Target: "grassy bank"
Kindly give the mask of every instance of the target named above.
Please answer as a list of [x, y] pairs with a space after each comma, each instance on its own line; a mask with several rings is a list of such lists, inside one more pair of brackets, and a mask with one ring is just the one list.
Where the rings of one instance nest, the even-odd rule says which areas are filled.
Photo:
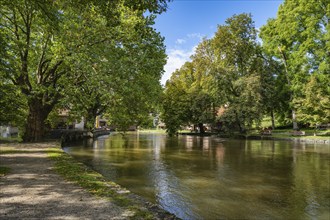
[[305, 132], [305, 135], [293, 135], [293, 130], [291, 129], [277, 129], [273, 130], [271, 135], [269, 136], [276, 139], [289, 139], [305, 141], [307, 140], [312, 141], [329, 141], [330, 139], [330, 130], [325, 130], [317, 131], [315, 136], [314, 134], [314, 130], [310, 129], [302, 129], [301, 131]]
[[10, 168], [6, 167], [0, 166], [0, 177], [1, 177], [8, 174], [9, 172], [10, 174]]
[[[86, 190], [93, 195], [106, 199], [123, 208], [128, 210], [133, 215], [128, 219], [176, 219], [174, 216], [152, 204], [145, 201], [141, 198], [131, 193], [117, 184], [107, 180], [100, 174], [94, 171], [85, 165], [77, 161], [69, 155], [64, 152], [58, 144], [58, 146], [50, 144], [50, 146], [56, 146], [54, 147], [44, 148], [42, 152], [46, 153], [49, 158], [54, 161], [54, 169], [58, 174], [62, 176], [67, 180], [78, 185]], [[10, 143], [6, 143], [2, 148], [0, 144], [0, 154], [4, 155], [9, 154], [34, 153], [36, 150], [29, 147], [25, 148], [25, 144], [19, 144], [19, 147], [15, 146]], [[0, 177], [10, 174], [11, 170], [3, 164], [5, 166], [0, 166]]]
[[77, 184], [82, 187], [86, 189], [91, 193], [97, 196], [106, 197], [110, 200], [118, 205], [123, 206], [127, 206], [132, 205], [130, 201], [116, 192], [120, 187], [114, 183], [105, 180], [102, 175], [92, 170], [83, 164], [75, 160], [69, 155], [64, 152], [58, 148], [50, 148], [48, 155], [55, 163], [55, 170], [62, 176], [66, 179]]
[[139, 129], [138, 132], [141, 133], [155, 133], [166, 134], [166, 130], [162, 129]]
[[[55, 170], [62, 176], [66, 179], [77, 184], [96, 196], [108, 199], [110, 201], [120, 206], [128, 209], [134, 213], [132, 219], [156, 219], [155, 214], [142, 204], [127, 190], [115, 183], [107, 180], [100, 174], [94, 171], [85, 165], [75, 160], [69, 155], [64, 152], [59, 148], [50, 148], [48, 154], [51, 159], [55, 162]], [[170, 216], [164, 212], [163, 214]]]

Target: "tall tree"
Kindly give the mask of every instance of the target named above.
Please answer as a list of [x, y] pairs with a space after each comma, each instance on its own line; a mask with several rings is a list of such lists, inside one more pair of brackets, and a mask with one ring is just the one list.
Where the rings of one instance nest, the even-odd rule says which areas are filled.
[[58, 33], [58, 28], [61, 21], [61, 14], [52, 5], [50, 1], [38, 2], [40, 1], [2, 1], [1, 6], [1, 35], [5, 36], [5, 43], [1, 49], [7, 52], [2, 58], [1, 70], [12, 82], [26, 98], [28, 107], [28, 116], [26, 121], [25, 134], [24, 139], [28, 141], [39, 140], [43, 134], [44, 128], [44, 122], [54, 106], [58, 102], [62, 88], [58, 82], [63, 77], [66, 72], [66, 68], [63, 57], [57, 54], [54, 50], [57, 40], [54, 34]]
[[265, 114], [271, 117], [272, 125], [272, 129], [275, 129], [275, 117], [281, 124], [287, 124], [287, 122], [284, 122], [289, 111], [290, 94], [288, 86], [286, 83], [286, 78], [284, 69], [282, 64], [264, 51], [262, 51], [260, 55], [262, 56], [263, 60], [263, 71], [261, 71], [261, 91], [262, 101], [263, 107], [265, 111]]
[[120, 124], [132, 125], [137, 123], [135, 121], [140, 113], [144, 112], [144, 116], [151, 108], [150, 104], [154, 102], [159, 93], [161, 88], [159, 82], [165, 62], [166, 55], [162, 37], [151, 26], [154, 21], [154, 16], [146, 17], [138, 13], [123, 9], [120, 26], [116, 28], [108, 28], [103, 16], [97, 13], [88, 12], [82, 22], [86, 21], [93, 22], [93, 26], [83, 25], [85, 30], [77, 30], [72, 33], [79, 33], [86, 32], [85, 36], [93, 36], [94, 42], [86, 42], [82, 41], [80, 49], [82, 52], [71, 57], [71, 68], [75, 74], [71, 75], [71, 80], [76, 87], [72, 87], [65, 103], [72, 114], [83, 116], [89, 129], [93, 128], [96, 116], [106, 113], [111, 118], [111, 122], [116, 124], [117, 127], [128, 127]]
[[191, 122], [199, 127], [199, 131], [204, 134], [204, 123], [213, 124], [215, 120], [216, 114], [215, 108], [219, 105], [218, 101], [220, 100], [218, 96], [213, 93], [212, 88], [210, 84], [213, 80], [211, 73], [212, 63], [214, 60], [214, 52], [211, 46], [211, 40], [207, 39], [203, 39], [201, 43], [196, 47], [195, 54], [191, 55], [193, 67], [192, 72], [194, 76], [194, 80], [191, 84], [189, 91], [191, 95], [193, 101], [191, 105]]
[[191, 102], [195, 99], [189, 95], [188, 91], [192, 83], [195, 81], [193, 73], [193, 66], [191, 62], [186, 62], [180, 69], [175, 71], [172, 75], [170, 79], [166, 83], [165, 89], [164, 91], [162, 104], [163, 108], [161, 116], [162, 120], [166, 123], [167, 132], [171, 135], [175, 134], [179, 130], [181, 126], [189, 124], [191, 118], [191, 114], [190, 110], [191, 106]]
[[[136, 13], [140, 18], [147, 9], [152, 13], [160, 13], [166, 9], [166, 0], [142, 2], [136, 5], [130, 1], [119, 0], [115, 1], [74, 1], [70, 2], [64, 1], [36, 0], [23, 0], [13, 1], [5, 0], [0, 3], [1, 16], [0, 20], [1, 50], [6, 52], [1, 56], [0, 71], [6, 78], [11, 80], [14, 85], [26, 99], [28, 110], [24, 137], [24, 141], [37, 141], [43, 137], [45, 130], [45, 122], [49, 114], [54, 108], [68, 93], [67, 89], [74, 86], [81, 74], [75, 64], [80, 62], [82, 72], [87, 70], [86, 66], [92, 69], [90, 61], [88, 47], [95, 53], [97, 58], [101, 58], [102, 51], [100, 47], [92, 46], [106, 42], [104, 50], [115, 45], [121, 48], [121, 41], [113, 40], [114, 33], [125, 33], [126, 26], [122, 24], [124, 15], [130, 19], [131, 30], [139, 30], [144, 27], [134, 24], [134, 17], [130, 13]], [[93, 76], [89, 74], [84, 80], [92, 80]], [[98, 15], [95, 17], [87, 17], [88, 13]], [[125, 39], [124, 35], [119, 34], [117, 38]], [[97, 32], [93, 32], [93, 26], [96, 26]], [[100, 24], [95, 22], [100, 20]], [[76, 80], [67, 80], [72, 78]]]
[[198, 46], [195, 54], [191, 57], [192, 61], [185, 64], [181, 69], [176, 71], [166, 85], [165, 91], [164, 112], [164, 119], [167, 127], [171, 126], [171, 130], [177, 129], [180, 125], [192, 123], [201, 125], [201, 132], [203, 123], [215, 122], [216, 107], [226, 106], [226, 110], [220, 119], [229, 129], [237, 129], [242, 132], [245, 132], [247, 128], [251, 127], [254, 122], [260, 121], [263, 114], [261, 83], [262, 77], [261, 73], [264, 71], [263, 60], [260, 55], [260, 48], [256, 41], [257, 33], [250, 14], [240, 14], [232, 17], [227, 20], [225, 25], [218, 26], [218, 30], [212, 39], [204, 39]]
[[310, 125], [315, 130], [314, 135], [316, 134], [316, 128], [320, 125], [324, 123], [328, 123], [330, 120], [330, 97], [329, 80], [325, 78], [327, 76], [320, 74], [314, 74], [310, 77], [310, 81], [304, 86], [304, 97], [300, 99], [295, 99], [295, 105], [298, 106], [297, 115], [300, 121]]
[[227, 19], [225, 25], [220, 25], [211, 44], [213, 48], [215, 56], [211, 73], [215, 79], [214, 82], [217, 88], [218, 94], [222, 99], [221, 103], [226, 104], [227, 108], [221, 119], [230, 127], [234, 124], [238, 127], [241, 132], [245, 132], [246, 129], [252, 126], [253, 122], [261, 119], [263, 110], [262, 106], [260, 90], [261, 85], [260, 83], [263, 64], [262, 60], [259, 55], [260, 51], [257, 42], [257, 32], [250, 14], [239, 14]]
[[[330, 50], [330, 46], [329, 42], [330, 38], [329, 32], [330, 28], [329, 21], [330, 19], [329, 0], [314, 0], [310, 1], [304, 0], [286, 0], [280, 7], [276, 19], [271, 19], [261, 30], [261, 37], [263, 41], [263, 47], [271, 53], [275, 57], [281, 60], [285, 69], [287, 84], [290, 90], [290, 100], [292, 115], [293, 128], [297, 130], [297, 120], [296, 116], [297, 108], [295, 100], [304, 97], [304, 86], [309, 80], [311, 74], [317, 74], [328, 75], [330, 71], [329, 57]], [[330, 77], [320, 77], [325, 79]]]
[[195, 59], [191, 62], [187, 62], [178, 70], [177, 70], [167, 82], [163, 98], [163, 112], [162, 117], [166, 125], [168, 132], [171, 134], [175, 133], [182, 125], [191, 125], [198, 126], [200, 133], [204, 133], [204, 123], [214, 123], [215, 115], [213, 97], [203, 88], [202, 75], [206, 73], [197, 71], [198, 67]]

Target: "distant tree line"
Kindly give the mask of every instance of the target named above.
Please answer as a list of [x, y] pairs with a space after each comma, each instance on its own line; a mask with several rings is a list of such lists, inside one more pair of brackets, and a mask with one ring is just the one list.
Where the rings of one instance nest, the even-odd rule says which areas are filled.
[[214, 37], [210, 39], [204, 39], [198, 46], [191, 60], [174, 73], [163, 90], [159, 82], [166, 62], [164, 39], [152, 27], [156, 15], [167, 10], [167, 0], [136, 1], [124, 0], [15, 0], [1, 0], [0, 5], [0, 124], [12, 124], [20, 127], [24, 141], [39, 141], [56, 123], [56, 117], [61, 109], [70, 112], [70, 120], [79, 120], [84, 117], [86, 129], [93, 129], [96, 115], [106, 115], [110, 122], [124, 130], [133, 124], [150, 124], [150, 113], [159, 111], [161, 105], [161, 116], [170, 134], [175, 133], [182, 125], [195, 124], [203, 132], [205, 123], [214, 124], [221, 123], [222, 128], [228, 131], [238, 131], [244, 133], [253, 126], [260, 124], [264, 116], [270, 116], [275, 127], [275, 118], [282, 124], [292, 123], [294, 129], [298, 129], [298, 123], [314, 127], [318, 124], [330, 122], [330, 5], [329, 0], [287, 0], [280, 6], [277, 18], [271, 19], [258, 32], [250, 14], [235, 15], [227, 20], [224, 25], [219, 25]]
[[214, 37], [210, 39], [204, 39], [198, 46], [190, 62], [186, 62], [180, 69], [176, 70], [166, 84], [163, 97], [162, 117], [170, 134], [174, 134], [181, 126], [194, 124], [199, 126], [202, 133], [204, 123], [221, 124], [222, 130], [245, 132], [253, 126], [258, 126], [266, 115], [272, 118], [272, 127], [275, 127], [275, 118], [282, 124], [292, 124], [293, 129], [298, 129], [298, 124], [316, 127], [319, 123], [330, 123], [330, 0], [287, 0], [280, 6], [276, 18], [268, 20], [267, 24], [261, 28], [260, 33], [256, 28], [250, 14], [239, 14], [227, 19], [224, 25], [219, 25]]

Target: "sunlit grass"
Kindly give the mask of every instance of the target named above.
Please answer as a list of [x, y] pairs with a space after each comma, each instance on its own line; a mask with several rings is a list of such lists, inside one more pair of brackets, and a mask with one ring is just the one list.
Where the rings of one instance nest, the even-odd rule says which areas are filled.
[[0, 155], [3, 154], [8, 154], [23, 153], [33, 153], [33, 151], [25, 150], [19, 150], [7, 148], [8, 149], [1, 149], [0, 147]]
[[160, 133], [165, 134], [166, 132], [166, 130], [162, 129], [139, 129], [138, 132], [143, 133]]
[[291, 134], [275, 134], [277, 133], [273, 134], [272, 133], [271, 137], [278, 138], [288, 138], [303, 139], [307, 139], [324, 140], [329, 140], [330, 138], [330, 136], [315, 136], [311, 135], [299, 136], [295, 136]]
[[[302, 129], [300, 130], [305, 132], [305, 135], [294, 135], [293, 133], [293, 129], [275, 129], [271, 131], [271, 135], [261, 135], [264, 136], [271, 137], [277, 139], [293, 139], [312, 140], [316, 140], [329, 141], [330, 139], [330, 131], [329, 129], [325, 130], [316, 130], [316, 135], [314, 136], [315, 129]], [[250, 130], [246, 136], [248, 137], [253, 136], [260, 136], [260, 131], [256, 129], [252, 130]]]
[[[126, 208], [135, 214], [130, 218], [135, 219], [154, 219], [154, 215], [136, 202], [132, 200], [124, 195], [130, 192], [121, 187], [117, 184], [113, 182], [105, 180], [103, 176], [89, 168], [83, 164], [75, 160], [69, 155], [67, 154], [59, 147], [48, 148], [44, 150], [30, 150], [18, 149], [9, 145], [0, 147], [0, 154], [4, 155], [9, 154], [15, 154], [28, 153], [43, 152], [47, 153], [48, 157], [52, 159], [55, 163], [54, 170], [67, 180], [77, 184], [88, 191], [92, 194], [99, 197], [105, 198], [124, 208]], [[0, 177], [4, 176], [11, 172], [9, 167], [0, 166]]]
[[128, 209], [134, 212], [133, 219], [154, 219], [153, 214], [148, 211], [142, 209], [132, 200], [128, 198], [121, 192], [125, 192], [126, 190], [120, 187], [120, 186], [113, 182], [105, 180], [103, 176], [81, 163], [75, 160], [69, 155], [64, 152], [58, 148], [50, 148], [48, 155], [51, 159], [55, 161], [55, 170], [66, 179], [75, 183], [87, 190], [92, 194], [109, 200], [120, 206]]

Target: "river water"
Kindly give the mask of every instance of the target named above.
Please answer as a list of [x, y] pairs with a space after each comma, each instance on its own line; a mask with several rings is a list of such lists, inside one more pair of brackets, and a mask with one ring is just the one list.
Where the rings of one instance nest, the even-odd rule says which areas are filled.
[[215, 137], [182, 136], [174, 137], [168, 137], [164, 134], [150, 133], [129, 133], [124, 136], [116, 133], [106, 137], [102, 137], [93, 142], [65, 147], [64, 150], [76, 158], [94, 169], [110, 180], [119, 184], [150, 201], [158, 204], [163, 208], [183, 219], [321, 219], [330, 220], [330, 146], [326, 144], [310, 144], [285, 141], [259, 140], [255, 141], [247, 140], [232, 140]]

